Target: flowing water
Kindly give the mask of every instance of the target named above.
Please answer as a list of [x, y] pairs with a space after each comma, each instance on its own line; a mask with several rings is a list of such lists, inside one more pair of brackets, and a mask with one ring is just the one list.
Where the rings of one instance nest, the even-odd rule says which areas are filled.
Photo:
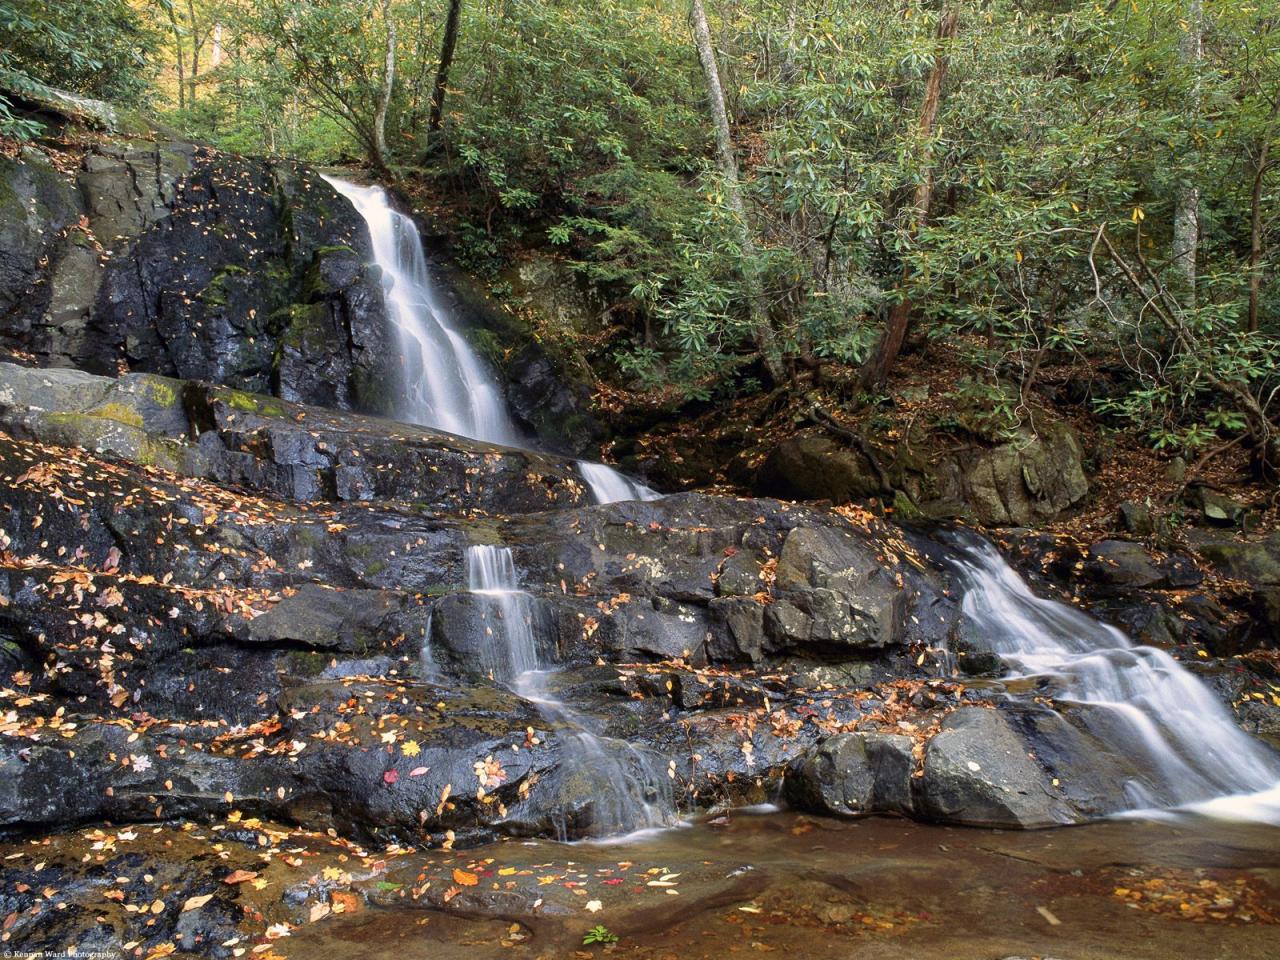
[[485, 651], [483, 667], [488, 674], [536, 706], [546, 719], [557, 725], [565, 760], [560, 775], [577, 796], [589, 798], [569, 824], [562, 816], [557, 831], [561, 840], [574, 836], [611, 837], [674, 824], [677, 820], [670, 782], [657, 758], [623, 741], [599, 737], [585, 729], [589, 720], [573, 711], [552, 694], [538, 654], [533, 597], [519, 588], [513, 557], [509, 547], [475, 544], [466, 549], [467, 589], [490, 600], [495, 605], [494, 640]]
[[[1068, 606], [1036, 597], [989, 543], [972, 536], [957, 542], [955, 564], [964, 583], [963, 611], [978, 637], [1018, 675], [1048, 681], [1058, 699], [1087, 706], [1093, 733], [1147, 772], [1128, 783], [1128, 803], [1135, 809], [1181, 807], [1223, 816], [1280, 823], [1280, 763], [1271, 751], [1241, 731], [1211, 691], [1162, 650], [1132, 644], [1123, 634]], [[406, 406], [402, 414], [410, 421], [481, 441], [518, 446], [526, 442], [508, 412], [497, 377], [470, 346], [433, 288], [419, 232], [411, 219], [393, 209], [384, 189], [326, 178], [358, 211], [369, 226], [376, 265], [381, 267], [386, 301], [403, 350]], [[485, 671], [538, 705], [545, 715], [567, 727], [566, 750], [583, 773], [597, 774], [602, 787], [590, 833], [617, 833], [672, 821], [666, 782], [652, 783], [650, 760], [628, 745], [597, 738], [548, 691], [547, 675], [537, 653], [532, 599], [520, 589], [509, 549], [478, 545], [467, 552], [468, 589], [493, 598], [500, 635], [486, 653]], [[577, 466], [597, 503], [654, 499], [661, 495], [606, 465], [583, 461]]]
[[962, 610], [977, 641], [1002, 658], [1016, 677], [1034, 678], [1047, 684], [1055, 700], [1084, 705], [1091, 731], [1120, 754], [1137, 761], [1145, 776], [1128, 783], [1128, 802], [1140, 813], [1173, 806], [1222, 817], [1280, 824], [1280, 758], [1264, 744], [1243, 732], [1214, 693], [1167, 653], [1154, 647], [1134, 645], [1123, 633], [1067, 605], [1037, 597], [990, 543], [970, 535], [954, 539], [959, 554], [954, 560], [964, 584]]
[[[375, 264], [381, 269], [387, 312], [396, 329], [402, 353], [405, 404], [400, 413], [405, 420], [472, 439], [508, 446], [521, 446], [527, 443], [509, 414], [497, 376], [466, 340], [433, 284], [418, 229], [411, 218], [394, 209], [385, 190], [378, 186], [364, 186], [330, 177], [323, 178], [352, 204], [367, 224], [371, 237]], [[605, 464], [580, 462], [579, 469], [597, 503], [656, 499], [661, 495]]]
[[659, 499], [662, 495], [641, 483], [622, 474], [608, 465], [580, 460], [578, 467], [597, 503], [608, 503], [629, 500], [649, 501]]

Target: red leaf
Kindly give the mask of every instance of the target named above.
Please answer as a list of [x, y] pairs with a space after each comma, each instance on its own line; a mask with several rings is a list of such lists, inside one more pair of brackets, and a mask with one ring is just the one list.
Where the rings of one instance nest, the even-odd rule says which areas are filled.
[[395, 769], [391, 769], [384, 772], [383, 777], [384, 782], [389, 785], [396, 783], [399, 778], [399, 772]]

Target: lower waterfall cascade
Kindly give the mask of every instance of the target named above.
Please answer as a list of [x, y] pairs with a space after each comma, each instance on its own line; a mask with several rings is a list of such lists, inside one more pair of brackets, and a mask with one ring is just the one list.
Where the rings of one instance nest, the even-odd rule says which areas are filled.
[[977, 642], [985, 645], [1011, 669], [1008, 678], [1038, 680], [1056, 701], [1084, 706], [1091, 730], [1117, 754], [1138, 760], [1147, 776], [1130, 781], [1125, 790], [1134, 816], [1174, 808], [1227, 818], [1280, 824], [1280, 755], [1238, 727], [1228, 711], [1203, 682], [1162, 649], [1134, 644], [1119, 630], [1065, 604], [1036, 596], [990, 542], [969, 533], [946, 538], [957, 553], [952, 559], [963, 585], [962, 611]]
[[506, 546], [476, 545], [468, 547], [465, 558], [469, 591], [489, 599], [494, 604], [494, 643], [487, 648], [482, 666], [489, 675], [531, 703], [550, 722], [561, 728], [558, 733], [565, 756], [565, 778], [582, 782], [581, 793], [590, 796], [589, 808], [572, 827], [562, 821], [557, 827], [558, 839], [567, 839], [572, 835], [596, 838], [615, 837], [677, 823], [677, 815], [669, 779], [660, 759], [625, 742], [595, 735], [587, 729], [588, 721], [555, 697], [549, 687], [550, 674], [539, 661], [532, 596], [519, 588], [512, 553]]

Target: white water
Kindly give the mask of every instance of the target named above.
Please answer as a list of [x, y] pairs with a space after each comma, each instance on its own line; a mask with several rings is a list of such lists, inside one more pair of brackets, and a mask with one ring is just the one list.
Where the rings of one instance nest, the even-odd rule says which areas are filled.
[[624, 475], [608, 465], [579, 460], [578, 467], [596, 502], [602, 504], [629, 500], [648, 501], [660, 499], [662, 495], [642, 483]]
[[627, 742], [594, 736], [582, 725], [588, 721], [553, 696], [548, 687], [548, 672], [541, 670], [536, 641], [532, 596], [519, 588], [512, 552], [504, 546], [476, 545], [468, 547], [465, 556], [469, 591], [492, 599], [497, 614], [490, 629], [494, 640], [485, 650], [483, 669], [536, 707], [547, 719], [565, 728], [559, 733], [563, 755], [561, 776], [571, 783], [570, 791], [591, 799], [585, 816], [590, 822], [560, 823], [558, 831], [562, 840], [571, 834], [613, 838], [676, 823], [669, 780], [651, 756]]
[[403, 417], [412, 422], [477, 440], [514, 446], [522, 440], [508, 413], [495, 376], [455, 328], [430, 279], [420, 235], [412, 220], [392, 208], [385, 190], [377, 186], [362, 186], [330, 177], [324, 178], [333, 188], [350, 201], [369, 226], [376, 266], [381, 268], [387, 311], [398, 332], [404, 365], [403, 376], [407, 396]]
[[[386, 191], [378, 186], [364, 186], [326, 176], [325, 180], [354, 206], [370, 230], [375, 264], [381, 269], [385, 301], [401, 345], [406, 402], [401, 414], [407, 421], [472, 439], [517, 447], [525, 442], [506, 408], [497, 377], [460, 333], [431, 281], [419, 230], [411, 219], [392, 208]], [[607, 465], [581, 461], [579, 469], [596, 503], [657, 499], [661, 495]]]
[[1006, 662], [1016, 676], [1048, 679], [1054, 699], [1087, 705], [1091, 730], [1119, 754], [1135, 759], [1147, 776], [1128, 785], [1128, 800], [1135, 809], [1176, 807], [1215, 816], [1280, 824], [1280, 758], [1238, 727], [1228, 710], [1204, 684], [1163, 650], [1132, 644], [1124, 634], [1064, 604], [1036, 597], [989, 542], [965, 537], [957, 563], [965, 584], [961, 610], [973, 626], [975, 635]]

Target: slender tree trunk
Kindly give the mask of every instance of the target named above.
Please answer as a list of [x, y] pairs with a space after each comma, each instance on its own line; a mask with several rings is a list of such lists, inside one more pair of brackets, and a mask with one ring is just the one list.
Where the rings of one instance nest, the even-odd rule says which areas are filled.
[[186, 105], [185, 76], [185, 60], [182, 42], [181, 32], [176, 13], [172, 4], [166, 4], [166, 9], [173, 34], [177, 73], [179, 109], [184, 109]]
[[775, 333], [770, 323], [758, 273], [757, 253], [746, 211], [723, 91], [708, 24], [702, 0], [691, 0], [691, 16], [696, 48], [704, 71], [708, 101], [715, 132], [717, 159], [723, 180], [727, 201], [737, 223], [754, 340], [760, 351], [770, 378], [776, 383], [781, 383], [785, 375], [782, 353]]
[[444, 104], [449, 71], [452, 64], [458, 37], [462, 0], [450, 0], [436, 75], [432, 94], [428, 127], [429, 136], [442, 130]]
[[[945, 43], [956, 36], [958, 25], [958, 12], [944, 9], [937, 30], [938, 41], [934, 66], [927, 80], [922, 104], [919, 126], [923, 148], [922, 176], [913, 193], [912, 202], [908, 212], [908, 237], [913, 240], [920, 228], [928, 220], [933, 192], [932, 151], [931, 140], [941, 100], [941, 95], [949, 64]], [[912, 303], [904, 291], [910, 276], [910, 267], [903, 267], [901, 296], [892, 308], [876, 348], [863, 367], [861, 379], [864, 388], [878, 387], [886, 382], [904, 343], [911, 319]]]
[[1251, 194], [1251, 217], [1247, 330], [1256, 333], [1259, 328], [1259, 307], [1263, 276], [1262, 272], [1264, 219], [1263, 214], [1263, 193], [1264, 181], [1270, 162], [1269, 156], [1272, 139], [1275, 135], [1277, 123], [1280, 118], [1280, 92], [1274, 99], [1270, 114], [1259, 141]]
[[386, 36], [385, 70], [374, 122], [372, 145], [375, 156], [375, 163], [381, 172], [386, 172], [387, 147], [385, 130], [386, 121], [393, 90], [395, 74], [396, 36], [395, 22], [392, 14], [390, 0], [380, 0]]
[[199, 73], [199, 61], [203, 42], [198, 33], [197, 22], [193, 0], [187, 0], [190, 32], [192, 49], [191, 54], [191, 69], [189, 83], [188, 101], [194, 108], [197, 98], [197, 81]]
[[[1200, 193], [1198, 185], [1191, 182], [1182, 188], [1177, 199], [1173, 227], [1173, 263], [1181, 277], [1188, 306], [1195, 307], [1196, 295]], [[1199, 114], [1200, 100], [1200, 84], [1198, 76], [1203, 54], [1203, 17], [1202, 0], [1187, 0], [1187, 28], [1181, 43], [1181, 54], [1183, 59], [1195, 73], [1189, 107], [1193, 117]]]

